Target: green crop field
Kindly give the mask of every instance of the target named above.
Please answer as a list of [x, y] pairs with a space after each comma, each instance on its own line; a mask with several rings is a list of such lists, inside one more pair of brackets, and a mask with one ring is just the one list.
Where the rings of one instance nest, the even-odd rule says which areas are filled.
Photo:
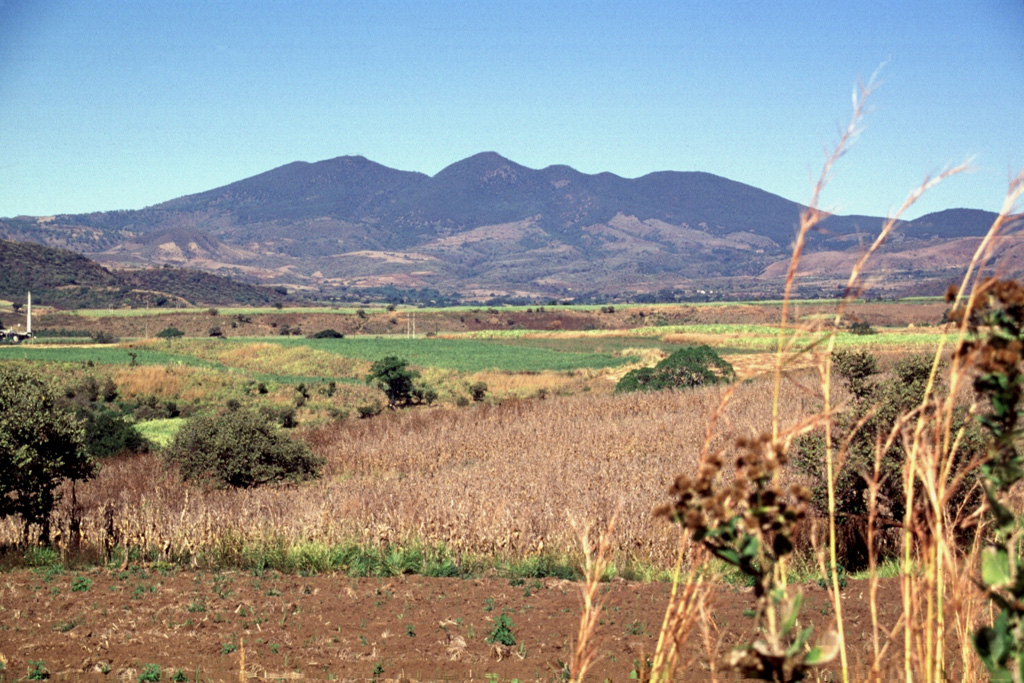
[[441, 368], [469, 373], [490, 370], [513, 372], [568, 371], [587, 368], [596, 369], [619, 366], [633, 359], [592, 351], [535, 347], [501, 343], [474, 338], [455, 338], [353, 337], [342, 339], [314, 339], [278, 338], [264, 340], [286, 347], [302, 346], [348, 357], [372, 361], [388, 356], [398, 356], [417, 366]]
[[56, 347], [46, 344], [31, 343], [16, 346], [0, 347], [0, 361], [5, 359], [37, 361], [47, 363], [89, 363], [107, 365], [183, 365], [218, 368], [219, 364], [202, 360], [186, 353], [176, 353], [145, 348], [130, 348], [119, 345], [109, 345], [99, 346], [93, 345]]
[[[69, 346], [57, 348], [45, 345], [29, 344], [0, 348], [0, 359], [14, 359], [50, 363], [91, 363], [95, 365], [181, 365], [202, 367], [225, 371], [249, 372], [252, 378], [282, 381], [307, 381], [346, 373], [330, 369], [332, 356], [372, 362], [391, 355], [398, 356], [419, 367], [444, 369], [468, 373], [492, 370], [514, 372], [566, 371], [615, 367], [636, 359], [619, 355], [620, 347], [637, 346], [625, 342], [599, 349], [565, 339], [555, 345], [529, 345], [474, 338], [448, 339], [443, 338], [353, 337], [342, 339], [312, 339], [275, 336], [266, 338], [198, 339], [182, 339], [156, 345]], [[253, 372], [241, 362], [245, 355], [239, 352], [235, 361], [231, 352], [254, 344], [271, 344], [298, 354], [305, 349], [314, 353], [296, 359], [286, 358], [270, 372], [266, 370]]]

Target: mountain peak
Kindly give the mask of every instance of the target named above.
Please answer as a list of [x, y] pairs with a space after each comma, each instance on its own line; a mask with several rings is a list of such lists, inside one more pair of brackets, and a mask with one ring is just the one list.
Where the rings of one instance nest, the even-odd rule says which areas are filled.
[[493, 151], [479, 153], [445, 167], [434, 176], [434, 180], [448, 181], [455, 179], [478, 179], [486, 182], [498, 178], [514, 182], [525, 174], [532, 173], [533, 171], [510, 160]]

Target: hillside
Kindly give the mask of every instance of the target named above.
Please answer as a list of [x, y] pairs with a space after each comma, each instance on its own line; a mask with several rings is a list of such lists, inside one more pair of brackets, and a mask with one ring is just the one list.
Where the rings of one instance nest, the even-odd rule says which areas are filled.
[[[743, 296], [778, 293], [780, 265], [788, 260], [801, 205], [757, 188], [706, 173], [664, 171], [629, 180], [606, 172], [590, 176], [563, 165], [533, 170], [488, 151], [452, 164], [433, 176], [392, 169], [361, 157], [342, 157], [314, 163], [297, 162], [209, 191], [175, 199], [141, 210], [0, 220], [0, 237], [76, 250], [109, 267], [135, 268], [170, 264], [257, 282], [313, 290], [322, 295], [367, 287], [428, 288], [480, 297], [613, 295], [672, 289], [688, 292], [724, 291]], [[904, 256], [887, 260], [898, 286], [940, 292], [966, 261], [954, 247], [939, 264], [923, 260], [940, 244], [982, 236], [995, 215], [990, 212], [951, 208], [903, 224], [886, 249]], [[881, 217], [833, 216], [811, 237], [807, 253], [856, 255], [882, 225]], [[823, 278], [805, 284], [806, 294], [833, 290], [842, 282], [839, 273], [823, 271]]]
[[166, 266], [127, 271], [112, 271], [85, 257], [67, 250], [0, 239], [0, 297], [21, 301], [27, 291], [32, 291], [35, 303], [62, 308], [101, 307], [130, 305], [134, 306], [255, 305], [265, 305], [285, 300], [286, 292], [236, 281], [209, 273]]

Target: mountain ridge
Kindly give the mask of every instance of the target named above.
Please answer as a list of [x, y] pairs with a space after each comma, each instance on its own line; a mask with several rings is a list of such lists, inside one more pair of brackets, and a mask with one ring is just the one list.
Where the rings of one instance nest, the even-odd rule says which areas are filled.
[[[448, 291], [556, 296], [591, 290], [603, 292], [717, 287], [741, 292], [778, 290], [777, 263], [788, 259], [803, 205], [749, 185], [700, 171], [657, 171], [632, 179], [610, 173], [586, 174], [560, 163], [534, 170], [488, 150], [450, 164], [432, 176], [390, 168], [361, 156], [342, 156], [315, 162], [296, 161], [229, 184], [132, 211], [0, 219], [0, 237], [72, 249], [113, 268], [170, 264], [223, 273], [249, 280], [323, 292], [374, 286], [428, 287]], [[996, 214], [975, 209], [945, 209], [902, 224], [885, 249], [912, 254], [899, 261], [898, 281], [917, 276], [934, 290], [954, 273], [945, 259], [941, 269], [924, 263], [908, 271], [914, 250], [933, 246], [936, 239], [956, 243], [984, 234]], [[834, 215], [808, 240], [807, 253], [856, 251], [872, 239], [884, 221], [880, 216]], [[804, 286], [831, 292], [840, 279], [822, 277]], [[965, 254], [949, 262], [968, 259], [966, 243], [946, 251]]]

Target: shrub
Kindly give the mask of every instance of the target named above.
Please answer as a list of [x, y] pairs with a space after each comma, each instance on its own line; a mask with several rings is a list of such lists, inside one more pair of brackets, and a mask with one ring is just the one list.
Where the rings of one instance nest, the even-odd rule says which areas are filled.
[[224, 332], [220, 326], [212, 326], [208, 331], [208, 337], [224, 337]]
[[361, 420], [373, 417], [379, 414], [382, 409], [378, 404], [368, 404], [357, 407], [357, 412]]
[[1020, 448], [1020, 421], [1024, 414], [1024, 373], [1022, 369], [1024, 342], [1024, 284], [1011, 280], [986, 282], [987, 296], [977, 304], [975, 310], [957, 312], [958, 316], [970, 315], [968, 322], [975, 339], [965, 342], [957, 352], [962, 356], [977, 354], [979, 372], [974, 381], [975, 390], [988, 399], [989, 407], [978, 418], [991, 437], [986, 460], [982, 468], [981, 482], [986, 498], [985, 515], [992, 529], [988, 543], [980, 554], [980, 586], [991, 601], [988, 618], [973, 635], [974, 648], [994, 681], [1021, 680], [1024, 668], [1024, 569], [1019, 514], [1010, 501], [1011, 492], [1024, 477], [1024, 456]]
[[331, 328], [328, 328], [310, 335], [309, 338], [314, 339], [339, 339], [344, 338], [345, 335]]
[[876, 358], [868, 352], [862, 350], [852, 351], [840, 350], [833, 353], [832, 360], [834, 372], [845, 382], [850, 392], [858, 399], [865, 399], [870, 393], [874, 385], [867, 383], [868, 378], [879, 372], [879, 366]]
[[413, 388], [411, 396], [410, 403], [431, 405], [437, 400], [438, 396], [437, 391], [430, 387], [423, 385], [418, 385]]
[[703, 345], [678, 350], [660, 362], [653, 368], [643, 368], [631, 371], [622, 378], [616, 386], [615, 391], [620, 393], [636, 391], [651, 391], [674, 388], [680, 389], [733, 381], [735, 377], [735, 373], [731, 365], [709, 346]]
[[117, 412], [105, 408], [95, 411], [87, 412], [84, 417], [84, 442], [87, 450], [92, 458], [106, 458], [126, 452], [140, 452], [148, 450], [149, 443], [141, 434], [134, 425]]
[[[769, 434], [754, 439], [740, 439], [736, 443], [739, 454], [735, 459], [735, 472], [730, 482], [721, 475], [725, 459], [721, 453], [712, 454], [701, 467], [696, 478], [679, 475], [670, 490], [674, 502], [656, 508], [655, 514], [681, 525], [693, 539], [718, 559], [739, 570], [744, 578], [752, 584], [759, 638], [752, 643], [736, 646], [728, 656], [727, 665], [746, 677], [775, 681], [803, 681], [814, 667], [827, 662], [837, 654], [838, 648], [808, 647], [814, 626], [802, 627], [797, 620], [803, 597], [799, 587], [790, 588], [784, 580], [783, 561], [794, 552], [798, 526], [805, 517], [811, 492], [797, 483], [785, 490], [777, 481], [777, 470], [787, 463], [786, 451], [777, 449]], [[773, 616], [781, 611], [787, 618], [778, 621]]]
[[184, 332], [181, 330], [173, 326], [169, 326], [158, 333], [156, 335], [157, 338], [162, 338], [166, 339], [177, 338], [184, 336]]
[[118, 390], [116, 385], [112, 379], [108, 377], [105, 381], [102, 387], [102, 397], [104, 402], [111, 403], [118, 397]]
[[388, 399], [388, 407], [393, 409], [398, 406], [422, 403], [430, 404], [437, 399], [437, 393], [433, 389], [420, 385], [415, 384], [415, 379], [419, 377], [419, 372], [408, 369], [408, 362], [395, 356], [388, 356], [375, 362], [366, 378], [367, 384], [375, 384], [383, 390]]
[[297, 482], [318, 476], [324, 460], [315, 455], [305, 443], [292, 440], [284, 434], [266, 417], [254, 412], [240, 410], [222, 415], [195, 417], [186, 422], [176, 436], [166, 455], [168, 461], [177, 465], [184, 480], [211, 484], [218, 487], [248, 488], [263, 484], [286, 481]]
[[474, 402], [480, 402], [485, 399], [488, 388], [487, 384], [481, 381], [472, 384], [468, 387], [471, 397]]
[[113, 344], [119, 342], [119, 338], [112, 333], [102, 330], [91, 333], [90, 335], [95, 344]]
[[95, 466], [86, 449], [81, 424], [70, 411], [58, 409], [56, 396], [39, 378], [19, 369], [0, 366], [0, 473], [0, 517], [18, 514], [24, 522], [24, 541], [28, 541], [29, 525], [40, 525], [40, 541], [49, 542], [49, 516], [60, 496], [54, 492], [64, 479], [83, 480], [92, 475]]
[[[913, 356], [899, 360], [893, 370], [895, 377], [888, 381], [876, 381], [871, 379], [880, 373], [877, 359], [866, 351], [835, 351], [832, 357], [834, 371], [846, 385], [853, 397], [850, 407], [834, 417], [833, 445], [847, 444], [842, 466], [835, 474], [835, 512], [842, 532], [837, 539], [840, 561], [848, 570], [859, 570], [867, 565], [866, 524], [868, 512], [868, 481], [873, 475], [878, 444], [884, 444], [902, 416], [916, 409], [922, 400], [931, 373], [932, 359], [926, 356]], [[902, 521], [905, 513], [904, 468], [907, 456], [900, 440], [896, 438], [881, 456], [879, 466], [880, 484], [877, 495], [876, 513], [883, 525], [894, 525]], [[823, 434], [815, 432], [796, 440], [795, 467], [812, 478], [812, 505], [820, 515], [828, 516], [828, 502], [825, 465], [825, 443]], [[965, 427], [953, 469], [964, 464], [984, 449], [982, 434], [976, 426], [967, 423], [967, 416], [962, 411], [956, 415], [953, 431]], [[950, 510], [964, 501], [974, 477], [969, 477], [949, 499]], [[883, 558], [898, 549], [898, 540], [894, 535], [889, 544], [884, 541], [876, 550]]]
[[172, 400], [168, 400], [161, 403], [156, 395], [145, 395], [139, 397], [133, 411], [132, 411], [136, 420], [143, 421], [178, 417], [181, 412], [176, 402]]
[[292, 406], [275, 407], [265, 406], [260, 408], [259, 413], [267, 420], [278, 423], [282, 428], [289, 429], [295, 428], [298, 424], [296, 417], [296, 407]]
[[853, 322], [849, 327], [849, 332], [856, 335], [870, 335], [877, 334], [877, 331], [870, 324], [864, 321]]

